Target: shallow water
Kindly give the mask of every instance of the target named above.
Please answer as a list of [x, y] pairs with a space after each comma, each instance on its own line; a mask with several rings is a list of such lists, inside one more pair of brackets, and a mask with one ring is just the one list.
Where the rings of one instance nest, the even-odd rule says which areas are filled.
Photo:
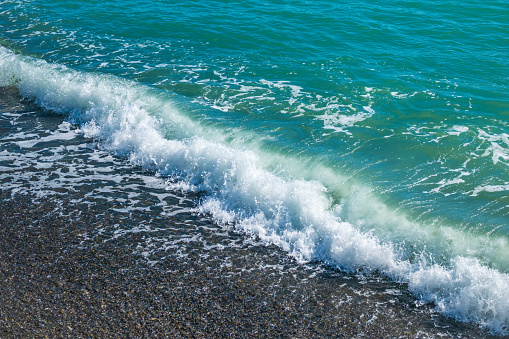
[[[374, 335], [433, 338], [439, 336], [454, 337], [485, 338], [489, 334], [474, 327], [456, 322], [441, 315], [429, 305], [417, 301], [405, 286], [378, 275], [350, 274], [319, 262], [298, 263], [277, 247], [236, 231], [234, 225], [222, 226], [215, 224], [211, 216], [198, 213], [199, 194], [170, 190], [165, 178], [129, 164], [125, 158], [118, 157], [100, 149], [99, 144], [78, 134], [77, 126], [67, 123], [61, 115], [41, 110], [33, 103], [20, 98], [14, 88], [0, 91], [0, 183], [3, 205], [27, 198], [31, 207], [40, 211], [40, 215], [32, 214], [34, 224], [25, 231], [36, 232], [41, 220], [61, 220], [51, 227], [63, 227], [60, 221], [69, 222], [69, 233], [78, 234], [71, 247], [59, 249], [63, 256], [77, 251], [87, 257], [93, 250], [103, 256], [119, 250], [133, 253], [135, 267], [122, 267], [127, 271], [148, 266], [160, 271], [162, 275], [186, 274], [194, 277], [181, 276], [178, 281], [203, 280], [203, 291], [193, 291], [192, 295], [204, 293], [204, 300], [208, 300], [207, 282], [211, 277], [249, 286], [249, 292], [259, 296], [254, 300], [243, 294], [247, 303], [270, 308], [273, 302], [285, 309], [278, 315], [281, 325], [297, 317], [297, 321], [327, 329], [317, 329], [318, 333], [327, 333], [333, 328], [338, 328], [334, 335], [339, 337], [351, 332], [360, 337]], [[80, 279], [47, 274], [39, 284], [53, 286], [55, 278], [62, 284], [77, 284]], [[250, 319], [249, 329], [265, 325], [265, 319]], [[79, 326], [65, 319], [71, 335], [77, 335], [72, 328]], [[227, 309], [237, 307], [224, 299], [220, 307]], [[51, 328], [52, 322], [43, 317], [38, 321]], [[291, 333], [299, 328], [281, 328], [282, 333]], [[100, 272], [91, 271], [90, 276], [101, 280]], [[44, 257], [39, 248], [29, 255]], [[48, 304], [46, 310], [50, 315], [56, 305]], [[105, 261], [125, 260], [113, 255]], [[11, 323], [9, 327], [16, 333], [21, 330]], [[169, 323], [160, 325], [164, 329], [175, 325]], [[230, 330], [246, 331], [231, 325]], [[86, 228], [76, 229], [78, 224], [86, 224]], [[24, 331], [33, 328], [25, 323]], [[39, 272], [31, 271], [32, 279]], [[208, 319], [208, 325], [212, 326], [214, 320]], [[65, 258], [53, 260], [67, 262]], [[9, 251], [11, 256], [19, 254]], [[44, 267], [52, 265], [40, 263]]]

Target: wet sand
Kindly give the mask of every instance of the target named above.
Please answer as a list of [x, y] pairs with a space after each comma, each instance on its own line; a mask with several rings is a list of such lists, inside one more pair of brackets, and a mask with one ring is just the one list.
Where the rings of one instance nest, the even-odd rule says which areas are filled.
[[[490, 335], [470, 324], [459, 323], [432, 312], [432, 305], [421, 305], [400, 285], [379, 277], [364, 277], [341, 272], [318, 263], [299, 264], [278, 248], [262, 244], [229, 228], [214, 225], [208, 218], [188, 211], [200, 197], [146, 186], [139, 178], [147, 173], [138, 168], [112, 166], [114, 171], [122, 174], [122, 182], [101, 182], [83, 181], [73, 186], [58, 185], [53, 194], [38, 195], [42, 181], [60, 180], [66, 173], [65, 166], [81, 158], [83, 173], [100, 165], [91, 162], [88, 152], [98, 152], [93, 146], [77, 147], [91, 141], [81, 139], [70, 142], [66, 155], [55, 163], [61, 173], [53, 179], [54, 168], [25, 165], [15, 174], [1, 176], [0, 185], [0, 338], [71, 337], [160, 337], [179, 338], [266, 337], [307, 338], [315, 337], [424, 338], [429, 337], [486, 338]], [[0, 146], [15, 152], [25, 152], [3, 138], [11, 133], [8, 112], [27, 112], [27, 122], [35, 116], [56, 128], [65, 118], [38, 110], [31, 102], [21, 101], [15, 90], [1, 90], [0, 95]], [[0, 175], [8, 169], [15, 172], [15, 160], [0, 156]], [[162, 194], [167, 194], [165, 209], [153, 208]], [[55, 145], [34, 145], [29, 151], [45, 153], [44, 149]], [[95, 193], [98, 187], [111, 189], [112, 194], [103, 196]]]

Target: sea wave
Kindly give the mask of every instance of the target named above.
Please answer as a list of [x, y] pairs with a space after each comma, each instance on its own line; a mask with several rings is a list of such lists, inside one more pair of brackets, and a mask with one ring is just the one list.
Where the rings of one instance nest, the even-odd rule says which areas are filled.
[[[368, 187], [354, 183], [333, 170], [314, 163], [263, 152], [253, 143], [233, 143], [225, 138], [222, 131], [200, 125], [178, 109], [166, 93], [126, 80], [102, 74], [81, 72], [37, 59], [16, 54], [0, 46], [0, 86], [16, 86], [22, 95], [33, 100], [43, 108], [68, 115], [70, 120], [80, 126], [79, 130], [84, 136], [97, 139], [105, 150], [127, 157], [130, 162], [171, 178], [167, 185], [176, 188], [203, 192], [203, 199], [196, 211], [209, 214], [218, 224], [231, 225], [239, 230], [281, 247], [300, 261], [318, 260], [345, 270], [382, 273], [395, 280], [407, 284], [410, 291], [423, 302], [433, 302], [441, 313], [462, 321], [475, 322], [500, 335], [509, 335], [509, 306], [503, 297], [509, 289], [508, 261], [509, 245], [506, 238], [471, 234], [446, 225], [423, 225], [382, 203]], [[298, 87], [288, 87], [295, 96], [299, 94]], [[363, 119], [375, 113], [366, 108], [367, 112]], [[506, 156], [498, 152], [497, 160]], [[273, 86], [287, 86], [284, 82]]]

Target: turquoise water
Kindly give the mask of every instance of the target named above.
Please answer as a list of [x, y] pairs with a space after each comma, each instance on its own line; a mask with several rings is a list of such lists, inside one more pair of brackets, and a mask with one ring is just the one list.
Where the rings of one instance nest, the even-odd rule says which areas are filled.
[[346, 270], [379, 271], [397, 281], [407, 283], [417, 299], [434, 303], [439, 311], [457, 319], [481, 324], [496, 333], [509, 334], [509, 305], [505, 302], [509, 285], [509, 58], [509, 4], [504, 1], [443, 1], [437, 4], [423, 1], [387, 1], [375, 4], [367, 1], [98, 1], [0, 1], [0, 86], [17, 86], [21, 93], [46, 108], [68, 115], [84, 135], [101, 141], [104, 148], [169, 178], [168, 187], [205, 192], [199, 210], [224, 223], [281, 247], [300, 260], [320, 260]]

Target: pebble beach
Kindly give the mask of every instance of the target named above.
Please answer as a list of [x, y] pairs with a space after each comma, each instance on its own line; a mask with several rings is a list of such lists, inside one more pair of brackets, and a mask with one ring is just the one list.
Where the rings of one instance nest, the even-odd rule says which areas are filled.
[[[55, 136], [66, 117], [39, 109], [33, 102], [21, 98], [15, 89], [3, 88], [0, 93], [0, 206], [0, 338], [90, 337], [245, 338], [251, 337], [314, 338], [432, 338], [439, 337], [462, 338], [490, 338], [489, 334], [473, 325], [456, 322], [433, 311], [433, 306], [416, 302], [404, 286], [379, 276], [346, 273], [318, 262], [298, 263], [282, 250], [224, 226], [215, 225], [209, 217], [191, 211], [201, 197], [197, 194], [170, 191], [140, 179], [151, 174], [139, 168], [125, 165], [125, 159], [119, 158], [108, 169], [119, 173], [123, 180], [102, 181], [94, 171], [102, 169], [97, 159], [107, 156], [93, 142], [79, 135], [69, 138]], [[17, 147], [15, 129], [21, 126], [26, 133], [39, 134], [40, 143], [27, 148]], [[74, 164], [74, 171], [62, 171], [63, 164]], [[66, 185], [64, 179], [73, 177], [73, 185]], [[50, 153], [62, 156], [44, 160]], [[139, 207], [124, 210], [129, 203]], [[46, 166], [34, 166], [45, 161], [50, 163]], [[40, 121], [32, 126], [24, 126], [35, 120]], [[7, 150], [11, 155], [18, 152], [18, 157], [6, 156]]]

